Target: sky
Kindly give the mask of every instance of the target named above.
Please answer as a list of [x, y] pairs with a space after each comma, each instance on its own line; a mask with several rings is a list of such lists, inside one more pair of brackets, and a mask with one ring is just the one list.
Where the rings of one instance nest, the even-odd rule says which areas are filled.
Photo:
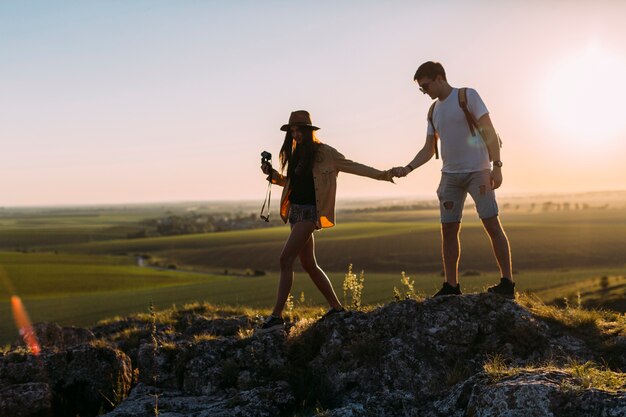
[[[143, 1], [6, 1], [0, 2], [0, 206], [99, 204], [215, 200], [263, 200], [267, 184], [259, 168], [261, 150], [277, 155], [285, 135], [279, 129], [293, 110], [309, 110], [321, 139], [351, 159], [381, 169], [407, 164], [424, 145], [429, 98], [420, 93], [412, 78], [417, 67], [428, 59], [442, 62], [452, 87], [474, 87], [484, 100], [503, 142], [501, 153], [504, 181], [499, 194], [566, 192], [626, 189], [626, 81], [626, 29], [622, 21], [626, 13], [625, 1], [348, 1]], [[340, 173], [337, 198], [434, 198], [442, 162], [434, 159], [394, 185]]]

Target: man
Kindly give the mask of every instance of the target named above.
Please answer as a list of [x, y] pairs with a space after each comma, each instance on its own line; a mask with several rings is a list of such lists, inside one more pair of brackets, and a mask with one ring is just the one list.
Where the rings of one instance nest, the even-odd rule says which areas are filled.
[[[460, 245], [459, 234], [464, 203], [468, 192], [474, 200], [478, 214], [491, 241], [493, 250], [502, 276], [499, 284], [488, 288], [488, 292], [502, 295], [509, 298], [515, 298], [509, 242], [500, 222], [494, 190], [500, 187], [503, 179], [499, 139], [492, 124], [487, 108], [476, 91], [469, 88], [465, 90], [467, 107], [470, 114], [466, 115], [459, 102], [459, 89], [451, 87], [447, 81], [444, 67], [439, 63], [430, 61], [421, 65], [415, 73], [414, 81], [418, 83], [421, 92], [436, 100], [428, 124], [426, 141], [424, 146], [407, 166], [393, 168], [394, 176], [403, 177], [430, 160], [436, 151], [436, 138], [440, 139], [443, 165], [441, 179], [437, 192], [440, 204], [443, 264], [445, 275], [445, 281], [441, 290], [435, 296], [462, 294], [458, 278], [458, 264], [460, 257]], [[478, 128], [471, 126], [472, 117]]]

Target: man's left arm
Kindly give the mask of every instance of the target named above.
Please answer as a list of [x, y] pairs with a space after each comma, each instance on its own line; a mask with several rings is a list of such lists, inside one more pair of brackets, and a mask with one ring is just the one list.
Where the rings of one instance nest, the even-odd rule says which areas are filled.
[[[500, 144], [499, 139], [488, 113], [482, 116], [478, 121], [479, 128], [482, 136], [485, 141], [490, 159], [495, 162], [497, 161], [501, 161], [500, 156]], [[492, 188], [496, 189], [500, 187], [503, 181], [502, 172], [502, 168], [494, 163], [491, 174]]]

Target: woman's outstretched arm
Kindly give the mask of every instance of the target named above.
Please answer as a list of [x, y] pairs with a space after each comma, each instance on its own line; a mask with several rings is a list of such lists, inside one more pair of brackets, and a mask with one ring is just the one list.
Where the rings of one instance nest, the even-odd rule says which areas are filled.
[[374, 179], [393, 182], [393, 175], [392, 170], [388, 170], [382, 171], [377, 169], [348, 159], [334, 148], [331, 148], [334, 163], [338, 171], [344, 172], [356, 175], [368, 177]]

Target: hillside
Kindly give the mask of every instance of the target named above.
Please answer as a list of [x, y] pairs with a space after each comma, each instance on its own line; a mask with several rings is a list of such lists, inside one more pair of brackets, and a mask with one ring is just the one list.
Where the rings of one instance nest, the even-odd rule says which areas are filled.
[[[286, 226], [257, 229], [131, 239], [147, 220], [190, 214], [206, 216], [227, 212], [258, 215], [258, 203], [239, 206], [232, 202], [222, 204], [207, 202], [169, 205], [0, 209], [0, 317], [0, 347], [10, 342], [16, 335], [10, 301], [12, 295], [20, 296], [33, 321], [55, 322], [63, 325], [90, 326], [107, 317], [145, 312], [150, 303], [160, 308], [202, 301], [217, 304], [257, 307], [268, 306], [273, 302], [279, 271], [279, 256], [290, 229]], [[502, 200], [502, 219], [511, 243], [515, 281], [519, 291], [533, 293], [547, 303], [565, 303], [625, 311], [626, 192], [589, 194], [532, 196], [510, 198]], [[441, 251], [439, 215], [429, 202], [381, 201], [375, 203], [371, 201], [346, 201], [337, 208], [338, 227], [316, 233], [316, 258], [337, 289], [351, 263], [356, 272], [365, 271], [364, 304], [379, 304], [389, 302], [403, 270], [413, 279], [416, 292], [432, 295], [441, 284]], [[461, 235], [460, 275], [465, 292], [480, 291], [500, 279], [489, 243], [473, 209], [468, 205]], [[298, 298], [304, 292], [307, 306], [322, 305], [325, 301], [296, 261], [296, 277], [292, 294]], [[607, 277], [608, 287], [602, 287], [602, 277]]]
[[110, 320], [89, 330], [41, 324], [36, 327], [43, 350], [38, 358], [18, 347], [0, 356], [0, 416], [93, 416], [109, 410], [107, 417], [200, 416], [423, 416], [508, 415], [541, 416], [626, 416], [626, 322], [624, 315], [572, 308], [549, 307], [524, 296], [516, 302], [485, 294], [421, 300], [406, 299], [365, 311], [348, 311], [325, 321], [317, 321], [321, 309], [297, 309], [291, 313], [286, 331], [257, 335], [251, 330], [260, 322], [259, 311], [199, 305]]

